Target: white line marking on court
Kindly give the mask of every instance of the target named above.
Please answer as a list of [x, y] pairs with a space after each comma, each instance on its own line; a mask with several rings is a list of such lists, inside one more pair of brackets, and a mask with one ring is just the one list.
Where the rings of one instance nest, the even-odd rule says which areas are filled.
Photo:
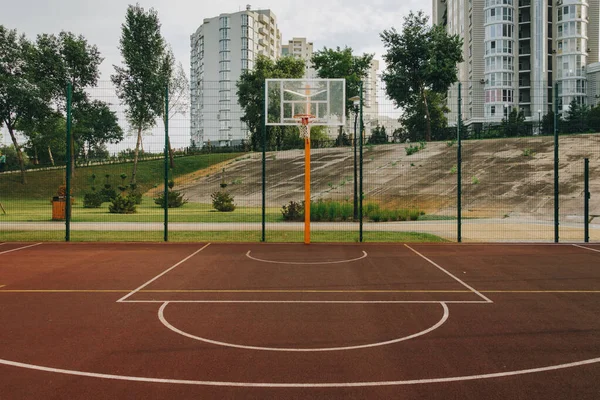
[[[125, 303], [165, 303], [165, 301], [172, 303], [231, 303], [250, 304], [254, 303], [277, 304], [291, 304], [295, 303], [302, 304], [438, 304], [442, 301], [437, 300], [425, 301], [412, 301], [408, 300], [390, 301], [383, 300], [379, 301], [375, 300], [366, 300], [346, 301], [342, 300], [338, 301], [320, 300], [126, 300]], [[444, 300], [443, 303], [450, 304], [489, 304], [489, 301], [478, 300], [466, 301], [448, 301]]]
[[0, 359], [0, 364], [27, 369], [71, 375], [114, 380], [141, 382], [204, 386], [237, 387], [287, 388], [333, 388], [366, 387], [412, 385], [455, 382], [474, 380], [498, 378], [535, 373], [552, 371], [593, 364], [600, 362], [600, 357], [580, 361], [543, 367], [493, 373], [450, 377], [406, 380], [383, 381], [313, 383], [238, 382], [224, 381], [211, 381], [157, 378], [96, 373], [73, 370], [54, 368]]
[[600, 250], [594, 249], [579, 245], [575, 244], [573, 244], [573, 246], [588, 250], [596, 252], [599, 252], [600, 254]]
[[26, 246], [13, 249], [1, 252], [0, 251], [0, 255], [16, 251], [32, 247], [37, 246], [43, 244], [41, 243], [38, 243], [34, 244]]
[[362, 349], [366, 348], [382, 346], [401, 342], [416, 338], [424, 335], [438, 328], [445, 323], [449, 316], [449, 310], [446, 304], [439, 302], [442, 306], [443, 310], [442, 318], [434, 325], [429, 328], [417, 333], [407, 336], [386, 341], [361, 345], [341, 347], [317, 348], [286, 348], [266, 347], [242, 345], [235, 344], [208, 339], [190, 334], [175, 327], [167, 321], [164, 315], [164, 310], [170, 302], [165, 302], [160, 308], [158, 312], [159, 319], [166, 327], [174, 332], [186, 337], [196, 340], [221, 346], [253, 350], [284, 352], [315, 352], [336, 351]]
[[185, 262], [203, 250], [211, 244], [210, 242], [204, 246], [182, 260], [175, 264], [171, 267], [165, 271], [153, 278], [136, 289], [118, 300], [116, 302], [124, 302], [124, 300], [136, 293], [142, 289], [146, 286], [158, 279], [175, 268], [181, 264]]
[[334, 261], [312, 262], [306, 262], [276, 261], [260, 259], [250, 256], [251, 251], [246, 252], [246, 257], [247, 257], [253, 260], [262, 262], [279, 264], [302, 265], [312, 265], [333, 264], [344, 263], [356, 261], [363, 259], [367, 257], [367, 252], [363, 250], [363, 256], [357, 258], [345, 260]]
[[493, 301], [488, 298], [475, 289], [464, 282], [449, 272], [433, 261], [409, 246], [405, 244], [406, 247], [427, 261], [463, 285], [485, 300], [489, 303], [493, 303]]

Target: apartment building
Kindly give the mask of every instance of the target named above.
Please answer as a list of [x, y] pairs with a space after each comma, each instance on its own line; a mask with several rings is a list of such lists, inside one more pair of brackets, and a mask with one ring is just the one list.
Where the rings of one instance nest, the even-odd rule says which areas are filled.
[[[588, 79], [586, 67], [598, 61], [600, 20], [599, 0], [433, 0], [433, 24], [444, 24], [448, 33], [459, 35], [463, 40], [463, 57], [465, 61], [459, 65], [459, 79], [462, 83], [462, 117], [466, 125], [500, 122], [514, 107], [523, 112], [527, 120], [536, 121], [552, 110], [554, 98], [553, 87], [557, 82], [559, 113], [567, 110], [572, 99], [581, 103], [588, 103], [587, 84]], [[449, 90], [449, 122], [454, 125], [457, 120], [457, 84]]]
[[304, 77], [308, 79], [313, 79], [317, 78], [316, 72], [312, 65], [311, 61], [313, 54], [313, 42], [308, 42], [306, 38], [295, 37], [289, 40], [287, 45], [281, 45], [281, 56], [291, 56], [300, 59], [304, 60], [305, 64], [305, 73]]
[[249, 139], [250, 134], [245, 124], [240, 120], [243, 112], [237, 101], [236, 84], [243, 71], [253, 68], [257, 55], [263, 55], [276, 60], [281, 54], [281, 34], [278, 28], [275, 14], [269, 10], [253, 10], [248, 5], [244, 11], [222, 14], [216, 17], [204, 19], [203, 23], [191, 37], [191, 71], [190, 76], [191, 98], [191, 145], [196, 147], [237, 145]]

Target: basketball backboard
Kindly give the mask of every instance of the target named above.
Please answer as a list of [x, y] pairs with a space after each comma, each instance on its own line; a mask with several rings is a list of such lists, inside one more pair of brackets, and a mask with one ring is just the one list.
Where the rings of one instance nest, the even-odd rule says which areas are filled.
[[291, 126], [298, 126], [299, 122], [294, 116], [310, 114], [314, 116], [311, 125], [332, 126], [345, 125], [346, 98], [345, 93], [345, 79], [267, 79], [265, 85], [265, 107], [267, 111], [267, 118], [266, 125]]

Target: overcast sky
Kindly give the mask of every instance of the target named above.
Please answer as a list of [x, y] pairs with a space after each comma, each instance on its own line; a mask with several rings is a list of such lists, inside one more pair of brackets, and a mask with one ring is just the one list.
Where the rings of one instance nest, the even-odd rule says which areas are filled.
[[[293, 37], [304, 37], [313, 42], [316, 50], [326, 47], [330, 48], [350, 46], [356, 54], [373, 53], [379, 60], [384, 51], [379, 35], [383, 30], [393, 27], [401, 29], [404, 16], [411, 10], [423, 10], [427, 15], [431, 15], [431, 0], [312, 0], [294, 1], [284, 0], [261, 2], [222, 0], [213, 1], [205, 0], [143, 0], [139, 4], [146, 9], [153, 8], [157, 10], [162, 26], [162, 34], [173, 49], [177, 60], [181, 61], [189, 75], [190, 36], [201, 25], [204, 18], [211, 18], [223, 13], [231, 13], [246, 9], [247, 3], [254, 9], [270, 9], [275, 13], [284, 44]], [[131, 2], [123, 0], [0, 0], [0, 24], [24, 34], [32, 40], [40, 33], [58, 33], [63, 30], [84, 35], [88, 42], [97, 46], [104, 60], [101, 66], [101, 80], [108, 81], [114, 70], [112, 65], [122, 63], [118, 47], [121, 29], [127, 7]]]

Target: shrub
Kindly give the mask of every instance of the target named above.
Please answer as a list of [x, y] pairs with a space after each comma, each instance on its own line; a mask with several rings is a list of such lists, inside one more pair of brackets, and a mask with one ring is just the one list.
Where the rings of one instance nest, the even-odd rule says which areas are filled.
[[212, 204], [215, 209], [221, 212], [230, 212], [235, 210], [234, 198], [228, 193], [224, 191], [216, 191], [211, 194]]
[[409, 156], [419, 151], [420, 150], [418, 146], [416, 146], [410, 145], [409, 147], [405, 147], [406, 154]]
[[[187, 199], [184, 198], [182, 193], [178, 191], [173, 190], [174, 185], [174, 181], [172, 180], [168, 182], [168, 186], [169, 190], [167, 196], [167, 204], [168, 208], [178, 208], [182, 206], [187, 203]], [[156, 198], [154, 198], [154, 203], [162, 207], [164, 210], [165, 206], [164, 192], [163, 192]]]
[[130, 196], [126, 196], [119, 194], [112, 200], [112, 204], [109, 207], [109, 213], [126, 214], [136, 213], [136, 206], [135, 199]]
[[103, 200], [102, 195], [98, 192], [93, 191], [93, 192], [84, 194], [83, 207], [86, 208], [100, 208], [103, 202]]
[[106, 185], [107, 186], [106, 184], [105, 187], [101, 189], [99, 193], [103, 202], [111, 202], [116, 198], [117, 194], [115, 190], [110, 187], [112, 185], [107, 185], [109, 186], [107, 189]]
[[304, 202], [299, 203], [294, 201], [290, 201], [290, 202], [287, 206], [285, 205], [283, 206], [281, 211], [284, 221], [302, 221], [304, 218]]

